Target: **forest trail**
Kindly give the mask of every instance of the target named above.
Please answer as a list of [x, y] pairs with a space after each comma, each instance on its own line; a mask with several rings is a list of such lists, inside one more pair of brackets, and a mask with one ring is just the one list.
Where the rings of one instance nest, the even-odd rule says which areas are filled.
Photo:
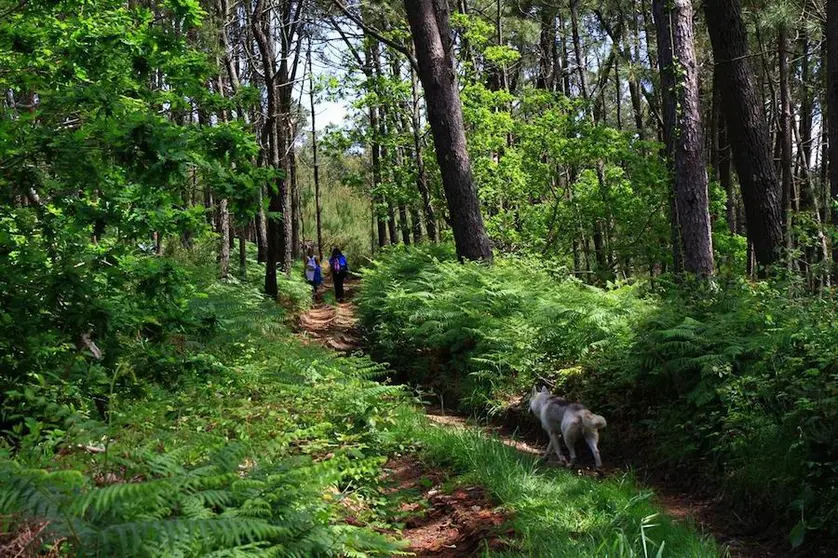
[[[502, 527], [506, 522], [507, 516], [497, 509], [484, 489], [478, 486], [455, 486], [450, 492], [447, 488], [452, 475], [448, 471], [429, 468], [412, 454], [394, 456], [384, 465], [382, 475], [382, 494], [393, 502], [392, 521], [404, 524], [397, 536], [408, 542], [408, 550], [420, 558], [457, 558], [474, 555], [487, 548], [503, 548]], [[345, 302], [330, 304], [324, 301], [324, 294], [334, 288], [328, 275], [319, 292], [316, 304], [299, 317], [299, 334], [304, 343], [315, 342], [346, 355], [362, 349], [356, 327], [355, 308], [351, 300], [358, 283], [353, 280], [345, 282]]]
[[[503, 523], [504, 515], [493, 509], [487, 494], [478, 487], [460, 488], [452, 494], [442, 494], [440, 488], [447, 478], [445, 472], [428, 470], [421, 462], [409, 455], [391, 459], [385, 466], [383, 479], [388, 493], [420, 493], [422, 501], [402, 502], [398, 511], [406, 513], [401, 536], [410, 543], [410, 550], [420, 557], [455, 557], [472, 555], [484, 542], [492, 547], [502, 544], [496, 528]], [[711, 490], [701, 490], [678, 479], [672, 480], [657, 472], [646, 470], [639, 456], [621, 455], [606, 457], [604, 469], [599, 473], [593, 470], [589, 454], [583, 452], [580, 456], [582, 466], [576, 474], [590, 476], [620, 476], [633, 469], [642, 483], [654, 491], [658, 502], [668, 515], [681, 521], [692, 521], [714, 537], [720, 545], [727, 548], [732, 558], [765, 558], [788, 556], [784, 533], [756, 533]], [[299, 317], [299, 334], [305, 343], [316, 342], [343, 354], [349, 354], [362, 349], [352, 297], [358, 286], [357, 280], [346, 282], [346, 302], [330, 304], [323, 301], [323, 294], [333, 288], [328, 275], [321, 288], [317, 303]], [[460, 429], [478, 429], [493, 436], [506, 445], [528, 455], [541, 455], [545, 447], [537, 428], [527, 431], [500, 424], [474, 424], [467, 417], [429, 406], [426, 411], [429, 420], [440, 427]], [[547, 467], [561, 467], [553, 458], [541, 466]], [[412, 509], [425, 510], [417, 515], [409, 515]]]
[[356, 285], [356, 281], [346, 281], [345, 286], [346, 302], [331, 304], [323, 302], [323, 294], [333, 289], [332, 280], [328, 277], [321, 286], [318, 295], [318, 302], [310, 309], [299, 317], [300, 332], [304, 342], [314, 341], [334, 350], [345, 354], [350, 353], [360, 348], [360, 344], [356, 330], [356, 320], [351, 299]]

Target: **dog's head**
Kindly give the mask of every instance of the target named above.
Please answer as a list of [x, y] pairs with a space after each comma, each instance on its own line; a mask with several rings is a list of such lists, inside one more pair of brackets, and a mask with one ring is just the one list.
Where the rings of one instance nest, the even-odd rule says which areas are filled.
[[547, 387], [542, 385], [540, 389], [536, 389], [533, 385], [530, 398], [530, 409], [534, 414], [538, 414], [542, 405], [550, 396], [550, 392]]

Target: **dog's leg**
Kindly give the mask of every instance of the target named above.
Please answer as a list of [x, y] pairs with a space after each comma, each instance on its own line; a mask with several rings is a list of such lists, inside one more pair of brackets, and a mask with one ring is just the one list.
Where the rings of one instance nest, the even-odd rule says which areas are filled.
[[585, 441], [592, 452], [595, 462], [596, 468], [599, 469], [601, 468], [602, 464], [600, 453], [598, 447], [598, 433], [596, 430], [590, 431], [586, 430], [584, 434]]
[[550, 431], [549, 434], [551, 440], [551, 444], [556, 453], [559, 460], [562, 464], [566, 463], [566, 459], [561, 452], [561, 448], [558, 436], [554, 431]]
[[563, 429], [563, 437], [565, 444], [568, 448], [570, 459], [569, 466], [572, 467], [575, 465], [577, 457], [576, 455], [575, 446], [577, 439], [577, 432], [574, 425], [572, 423], [567, 429]]
[[548, 459], [548, 457], [553, 448], [553, 444], [552, 437], [550, 437], [550, 440], [546, 449], [542, 457], [542, 459]]

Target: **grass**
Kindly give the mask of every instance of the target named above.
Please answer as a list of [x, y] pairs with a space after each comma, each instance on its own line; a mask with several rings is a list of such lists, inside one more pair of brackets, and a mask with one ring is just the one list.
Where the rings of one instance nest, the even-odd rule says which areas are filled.
[[421, 417], [406, 413], [401, 416], [399, 426], [407, 429], [404, 437], [415, 440], [420, 444], [422, 457], [432, 466], [449, 467], [467, 481], [483, 485], [503, 507], [512, 513], [512, 523], [516, 536], [511, 549], [497, 555], [508, 556], [580, 557], [606, 556], [610, 557], [665, 556], [715, 557], [724, 554], [710, 537], [699, 534], [693, 526], [678, 523], [665, 516], [654, 502], [653, 491], [638, 488], [629, 474], [606, 480], [599, 480], [577, 475], [568, 470], [542, 467], [537, 459], [514, 450], [496, 439], [472, 430], [450, 430], [433, 425]]

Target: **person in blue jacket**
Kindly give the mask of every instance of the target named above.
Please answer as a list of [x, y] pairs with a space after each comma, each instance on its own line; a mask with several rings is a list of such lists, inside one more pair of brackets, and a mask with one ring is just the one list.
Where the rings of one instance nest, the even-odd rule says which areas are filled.
[[332, 252], [330, 260], [330, 269], [335, 289], [335, 296], [339, 303], [344, 301], [344, 281], [349, 271], [347, 262], [345, 257], [341, 252], [339, 248], [335, 247]]
[[305, 274], [307, 280], [312, 287], [313, 291], [313, 297], [316, 298], [317, 294], [317, 290], [322, 281], [322, 276], [319, 262], [315, 256], [312, 248], [309, 247], [306, 261]]

